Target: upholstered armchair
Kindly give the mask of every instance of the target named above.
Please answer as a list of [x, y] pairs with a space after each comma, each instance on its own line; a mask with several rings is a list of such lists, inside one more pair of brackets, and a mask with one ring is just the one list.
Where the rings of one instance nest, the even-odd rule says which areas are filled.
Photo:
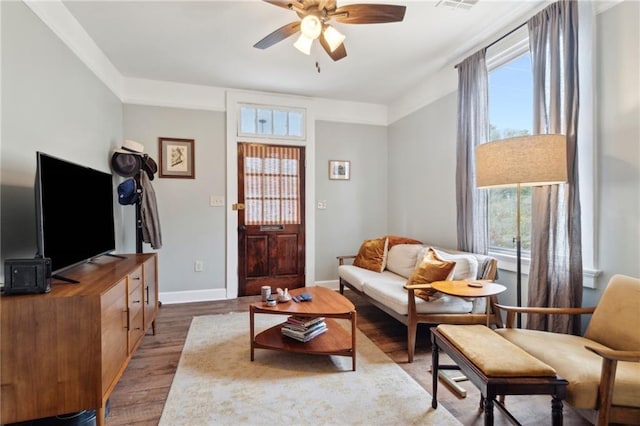
[[[506, 328], [495, 330], [499, 334], [555, 369], [557, 374], [569, 382], [566, 401], [598, 426], [611, 423], [640, 424], [640, 279], [615, 274], [611, 279], [596, 308], [521, 308], [496, 305], [497, 308], [507, 311]], [[517, 312], [544, 314], [574, 314], [593, 313], [584, 337], [556, 333], [512, 328]]]

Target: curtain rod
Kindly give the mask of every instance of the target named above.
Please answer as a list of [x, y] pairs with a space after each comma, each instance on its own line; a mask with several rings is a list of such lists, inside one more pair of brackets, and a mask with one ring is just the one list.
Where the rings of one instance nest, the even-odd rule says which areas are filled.
[[[485, 47], [484, 49], [487, 49], [504, 39], [518, 30], [524, 26], [529, 22], [524, 22], [511, 30], [502, 36], [492, 42], [486, 46]], [[455, 69], [457, 69], [461, 63], [459, 63], [454, 66]]]

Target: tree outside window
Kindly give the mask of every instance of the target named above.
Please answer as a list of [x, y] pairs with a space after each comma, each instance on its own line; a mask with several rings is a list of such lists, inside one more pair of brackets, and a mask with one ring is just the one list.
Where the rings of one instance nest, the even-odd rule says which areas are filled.
[[[497, 140], [532, 134], [532, 81], [530, 56], [528, 52], [508, 62], [491, 70], [489, 74], [489, 92], [490, 140]], [[491, 251], [511, 252], [515, 250], [514, 238], [516, 234], [516, 188], [489, 188], [489, 246]], [[521, 187], [521, 236], [523, 252], [529, 252], [531, 247], [531, 187]]]

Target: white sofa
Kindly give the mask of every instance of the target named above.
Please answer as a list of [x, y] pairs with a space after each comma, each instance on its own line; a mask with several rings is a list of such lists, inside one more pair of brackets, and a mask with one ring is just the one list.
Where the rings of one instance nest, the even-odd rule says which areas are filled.
[[[438, 324], [442, 323], [459, 324], [487, 324], [486, 298], [461, 298], [438, 293], [428, 301], [416, 296], [415, 291], [421, 286], [404, 286], [416, 267], [423, 257], [428, 245], [418, 244], [396, 244], [388, 250], [383, 272], [376, 272], [346, 263], [347, 259], [356, 259], [354, 255], [338, 256], [339, 265], [338, 269], [340, 292], [343, 293], [345, 286], [404, 324], [408, 326], [408, 360], [412, 363], [414, 354], [417, 328], [418, 323]], [[479, 279], [494, 280], [497, 272], [497, 260], [489, 256], [442, 249], [433, 247], [441, 259], [457, 261], [452, 280], [475, 280]], [[494, 309], [489, 309], [489, 322], [501, 326], [502, 322]], [[497, 304], [497, 297], [491, 299], [491, 305]]]

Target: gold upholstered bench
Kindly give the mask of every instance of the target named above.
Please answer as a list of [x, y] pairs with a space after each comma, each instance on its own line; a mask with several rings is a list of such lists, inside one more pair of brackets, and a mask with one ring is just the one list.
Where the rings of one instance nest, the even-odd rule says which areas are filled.
[[[454, 325], [442, 324], [431, 330], [433, 343], [432, 360], [433, 390], [432, 407], [437, 408], [438, 369], [460, 369], [481, 392], [480, 408], [484, 410], [484, 425], [493, 425], [493, 406], [497, 406], [513, 423], [518, 424], [517, 420], [508, 412], [503, 402], [496, 400], [497, 396], [546, 394], [552, 396], [552, 425], [562, 425], [563, 416], [562, 410], [568, 382], [557, 375], [554, 369], [502, 337], [484, 325]], [[449, 355], [456, 365], [439, 365], [439, 353], [440, 349]]]

